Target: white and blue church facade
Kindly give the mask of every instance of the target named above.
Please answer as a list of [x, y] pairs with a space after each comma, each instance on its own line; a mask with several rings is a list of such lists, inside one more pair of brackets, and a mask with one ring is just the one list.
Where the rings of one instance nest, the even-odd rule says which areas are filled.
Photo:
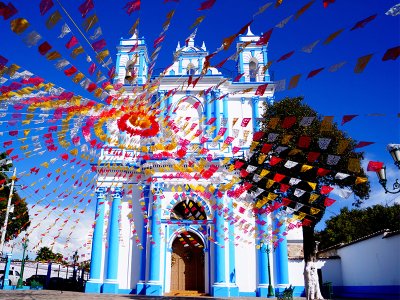
[[[200, 75], [208, 52], [203, 41], [202, 47], [196, 46], [193, 38], [188, 39], [183, 47], [177, 45], [174, 62], [160, 77], [151, 80], [160, 80], [156, 99], [164, 119], [173, 122], [173, 133], [178, 141], [189, 140], [185, 160], [159, 155], [155, 147], [150, 155], [141, 152], [142, 146], [154, 145], [154, 139], [135, 136], [128, 137], [118, 131], [116, 124], [109, 124], [108, 129], [112, 140], [102, 151], [97, 167], [97, 204], [92, 244], [90, 278], [86, 284], [86, 293], [126, 293], [159, 296], [178, 294], [183, 291], [196, 291], [200, 294], [208, 294], [216, 297], [245, 296], [267, 297], [276, 289], [281, 289], [291, 284], [299, 287], [298, 294], [304, 290], [302, 268], [294, 273], [289, 265], [288, 252], [292, 240], [301, 245], [301, 232], [294, 230], [285, 235], [285, 225], [277, 227], [277, 217], [265, 214], [254, 214], [249, 196], [235, 199], [228, 196], [228, 191], [235, 183], [232, 168], [227, 167], [227, 161], [235, 155], [248, 155], [253, 133], [259, 130], [258, 120], [262, 113], [263, 103], [273, 101], [275, 87], [268, 72], [264, 67], [267, 63], [267, 45], [256, 45], [259, 38], [249, 30], [246, 34], [239, 36], [237, 43], [237, 73], [244, 75], [236, 82], [225, 77], [218, 69], [211, 67], [195, 86], [186, 84], [190, 75], [196, 78]], [[129, 39], [121, 39], [118, 49], [116, 83], [122, 83], [128, 95], [137, 87], [148, 82], [149, 57], [144, 39], [136, 34]], [[173, 138], [166, 131], [166, 123], [161, 122], [158, 140], [167, 143]], [[271, 243], [271, 232], [279, 230], [275, 238], [281, 240], [274, 249]], [[255, 95], [257, 87], [268, 83], [263, 96]], [[128, 145], [134, 144], [138, 147], [120, 147], [121, 143]], [[233, 137], [231, 144], [224, 143], [227, 137]], [[206, 177], [202, 170], [210, 171]], [[133, 72], [136, 79], [130, 80]], [[136, 43], [135, 51], [130, 52]]]

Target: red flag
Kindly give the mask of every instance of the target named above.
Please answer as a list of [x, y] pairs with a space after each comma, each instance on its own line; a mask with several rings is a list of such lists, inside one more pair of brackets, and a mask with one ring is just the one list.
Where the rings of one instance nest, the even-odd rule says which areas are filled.
[[285, 54], [278, 59], [277, 62], [279, 62], [285, 60], [289, 58], [293, 55], [295, 51], [294, 50], [290, 52]]
[[268, 43], [272, 33], [273, 29], [272, 27], [271, 29], [267, 31], [267, 32], [262, 35], [256, 43], [256, 45], [264, 45]]
[[358, 22], [350, 29], [350, 31], [360, 28], [362, 28], [367, 24], [376, 18], [377, 14], [370, 16], [369, 17]]
[[253, 141], [257, 141], [261, 139], [264, 135], [265, 133], [261, 131], [257, 131], [259, 132], [255, 132], [253, 135]]
[[286, 176], [282, 174], [276, 173], [274, 176], [273, 181], [278, 182], [279, 182], [285, 178]]
[[272, 148], [272, 144], [264, 144], [261, 150], [262, 153], [268, 153], [270, 152]]
[[332, 187], [328, 186], [322, 186], [320, 192], [321, 194], [325, 195], [330, 193], [333, 189]]
[[93, 0], [87, 0], [78, 7], [80, 8], [78, 8], [81, 13], [82, 17], [85, 18], [89, 11], [93, 9], [94, 7]]
[[199, 11], [209, 9], [215, 4], [216, 0], [207, 0], [203, 2], [202, 1], [200, 8], [198, 9]]
[[308, 78], [306, 79], [311, 78], [315, 76], [323, 70], [325, 68], [321, 68], [314, 70], [309, 73], [307, 77]]
[[73, 75], [76, 71], [77, 73], [77, 68], [73, 66], [71, 66], [71, 67], [65, 70], [64, 69], [64, 73], [66, 76], [70, 76]]
[[359, 115], [346, 115], [344, 116], [343, 116], [342, 120], [341, 125], [343, 125], [348, 122], [352, 120], [353, 119]]
[[273, 156], [272, 156], [269, 162], [270, 165], [273, 166], [277, 164], [282, 161], [282, 158], [277, 157]]
[[124, 8], [129, 15], [131, 15], [131, 13], [136, 11], [140, 10], [140, 0], [136, 0], [134, 1], [128, 2], [125, 6]]
[[67, 42], [65, 46], [68, 50], [69, 49], [76, 45], [77, 43], [78, 45], [78, 39], [74, 36], [72, 36], [68, 42]]
[[371, 142], [361, 141], [354, 147], [357, 148], [361, 148], [375, 143], [376, 142]]
[[157, 48], [158, 45], [164, 41], [165, 37], [165, 35], [161, 35], [163, 36], [160, 36], [155, 40], [154, 41], [153, 47], [156, 48]]
[[324, 204], [326, 207], [330, 206], [335, 202], [337, 201], [335, 200], [330, 198], [326, 198], [324, 202]]
[[46, 41], [44, 42], [40, 45], [39, 45], [38, 49], [40, 54], [43, 55], [44, 55], [53, 47]]
[[0, 16], [3, 16], [4, 20], [8, 20], [11, 17], [15, 15], [18, 11], [10, 2], [7, 6], [2, 2], [0, 2]]
[[45, 14], [46, 14], [46, 12], [52, 8], [54, 4], [52, 0], [41, 0], [40, 7], [39, 5], [40, 9], [40, 12], [42, 16]]
[[367, 168], [367, 171], [371, 171], [376, 172], [380, 171], [383, 167], [384, 163], [382, 162], [373, 161], [369, 161]]
[[255, 95], [262, 96], [263, 96], [268, 85], [268, 82], [267, 84], [263, 84], [257, 87], [257, 89], [255, 93]]
[[310, 162], [315, 162], [318, 158], [320, 155], [320, 153], [318, 152], [309, 152], [308, 155], [307, 160]]
[[317, 171], [317, 175], [323, 177], [321, 176], [326, 176], [329, 172], [330, 174], [330, 170], [322, 168], [319, 168]]
[[296, 122], [296, 117], [294, 116], [288, 116], [283, 120], [282, 127], [282, 128], [287, 129], [288, 129], [293, 126]]
[[301, 148], [308, 148], [310, 144], [311, 140], [312, 139], [308, 136], [301, 136], [299, 139], [298, 146]]
[[325, 8], [329, 7], [327, 6], [335, 2], [335, 0], [323, 0], [323, 7]]
[[382, 61], [392, 60], [396, 60], [399, 57], [400, 53], [400, 46], [396, 46], [398, 47], [394, 47], [387, 50], [382, 58]]

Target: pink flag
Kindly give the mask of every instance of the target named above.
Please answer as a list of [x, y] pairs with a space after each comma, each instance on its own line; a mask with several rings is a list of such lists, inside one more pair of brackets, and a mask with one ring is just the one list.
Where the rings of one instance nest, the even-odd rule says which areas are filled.
[[42, 0], [40, 4], [40, 12], [42, 16], [45, 14], [46, 14], [46, 12], [52, 8], [54, 4], [52, 0]]
[[103, 39], [100, 40], [93, 43], [92, 44], [93, 49], [97, 52], [103, 49], [106, 45], [106, 41]]
[[131, 15], [131, 13], [136, 11], [140, 10], [140, 0], [136, 0], [134, 1], [128, 2], [125, 6], [124, 8], [129, 15]]
[[78, 7], [80, 8], [78, 8], [81, 13], [82, 17], [85, 18], [89, 11], [93, 9], [94, 7], [93, 0], [87, 0]]
[[355, 147], [356, 148], [360, 148], [376, 143], [374, 142], [360, 141]]

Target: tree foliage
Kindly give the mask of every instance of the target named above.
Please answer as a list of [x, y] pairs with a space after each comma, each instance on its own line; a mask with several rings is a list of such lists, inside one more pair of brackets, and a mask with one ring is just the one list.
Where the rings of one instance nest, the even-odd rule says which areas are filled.
[[[360, 161], [363, 157], [363, 152], [355, 152], [356, 142], [327, 118], [323, 119], [316, 111], [302, 102], [302, 97], [286, 98], [266, 108], [261, 124], [262, 137], [252, 145], [253, 153], [241, 168], [241, 174], [244, 180], [252, 184], [252, 192], [259, 188], [264, 192], [257, 196], [256, 204], [263, 205], [262, 209], [275, 209], [284, 203], [282, 210], [288, 212], [303, 223], [304, 253], [306, 261], [311, 260], [315, 248], [314, 227], [321, 219], [326, 209], [328, 196], [326, 192], [327, 187], [349, 188], [354, 192], [356, 205], [368, 198], [370, 189], [364, 170], [360, 166]], [[250, 166], [257, 167], [252, 176], [244, 171]], [[302, 123], [305, 117], [313, 117], [312, 122], [306, 126]], [[260, 179], [263, 170], [267, 170], [267, 174]], [[339, 174], [348, 174], [347, 178], [337, 175]], [[293, 162], [289, 167], [288, 162]], [[337, 158], [338, 162], [332, 162]], [[264, 205], [266, 198], [268, 202]], [[256, 181], [254, 176], [258, 176]]]
[[333, 217], [326, 221], [326, 228], [315, 235], [320, 242], [319, 249], [325, 249], [331, 246], [343, 243], [347, 243], [371, 234], [386, 229], [393, 230], [400, 230], [400, 204], [395, 204], [392, 206], [387, 206], [377, 205], [362, 209], [354, 209], [342, 208], [340, 212], [337, 216]]
[[[16, 191], [16, 187], [14, 187], [14, 192], [11, 201], [11, 205], [14, 205], [14, 212], [9, 214], [6, 236], [6, 241], [17, 237], [20, 232], [25, 230], [29, 227], [30, 223], [27, 205], [25, 200], [20, 198], [20, 197]], [[12, 164], [10, 163], [0, 166], [0, 181], [4, 179], [6, 180], [3, 185], [0, 185], [0, 227], [3, 226], [6, 213], [7, 204], [10, 192], [10, 185], [12, 173], [8, 172], [2, 172], [12, 170]], [[0, 153], [0, 160], [6, 159], [7, 157], [5, 153]], [[15, 183], [17, 186], [17, 179]]]
[[46, 262], [50, 261], [64, 264], [65, 262], [61, 253], [55, 253], [48, 247], [42, 247], [37, 251], [36, 261]]

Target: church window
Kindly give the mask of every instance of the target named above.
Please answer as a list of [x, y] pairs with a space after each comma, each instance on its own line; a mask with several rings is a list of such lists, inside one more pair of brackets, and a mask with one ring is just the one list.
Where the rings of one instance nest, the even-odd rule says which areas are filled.
[[249, 63], [249, 72], [250, 82], [256, 82], [257, 80], [258, 66], [258, 62], [255, 60], [251, 60]]
[[187, 75], [194, 75], [196, 70], [194, 65], [191, 63], [189, 63], [186, 70]]

